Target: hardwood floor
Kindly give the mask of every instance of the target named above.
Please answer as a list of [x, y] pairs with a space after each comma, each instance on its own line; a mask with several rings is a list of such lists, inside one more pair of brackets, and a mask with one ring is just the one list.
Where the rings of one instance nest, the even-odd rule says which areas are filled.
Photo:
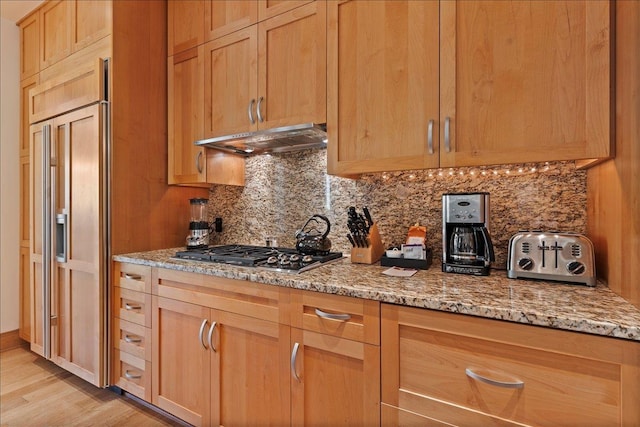
[[105, 389], [98, 388], [71, 374], [24, 348], [20, 347], [0, 353], [0, 427], [75, 426], [178, 426], [183, 425], [157, 413], [133, 400]]

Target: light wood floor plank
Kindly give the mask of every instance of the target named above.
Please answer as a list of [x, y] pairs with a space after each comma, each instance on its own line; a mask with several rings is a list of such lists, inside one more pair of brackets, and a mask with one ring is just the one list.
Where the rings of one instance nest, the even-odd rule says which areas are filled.
[[77, 377], [23, 348], [16, 348], [0, 353], [0, 427], [77, 426], [177, 426], [181, 425], [132, 400], [107, 390], [98, 388]]

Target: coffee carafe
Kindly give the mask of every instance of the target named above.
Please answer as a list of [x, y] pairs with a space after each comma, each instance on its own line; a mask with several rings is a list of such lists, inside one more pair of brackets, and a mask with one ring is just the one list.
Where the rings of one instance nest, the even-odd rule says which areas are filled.
[[186, 245], [187, 249], [197, 249], [207, 247], [209, 244], [209, 237], [211, 230], [210, 224], [206, 219], [206, 207], [209, 199], [199, 198], [192, 198], [190, 201], [190, 211], [189, 234], [186, 239]]
[[443, 195], [443, 254], [442, 271], [476, 275], [489, 275], [491, 262], [496, 260], [489, 232], [489, 193], [450, 193]]

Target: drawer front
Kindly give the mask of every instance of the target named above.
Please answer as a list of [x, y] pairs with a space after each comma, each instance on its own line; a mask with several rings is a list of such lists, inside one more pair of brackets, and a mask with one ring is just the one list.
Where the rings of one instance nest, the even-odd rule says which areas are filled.
[[115, 286], [144, 293], [151, 293], [151, 267], [140, 265], [124, 263], [115, 263], [114, 270], [114, 280]]
[[113, 312], [115, 317], [147, 327], [151, 327], [151, 295], [122, 288], [114, 287], [114, 297]]
[[313, 331], [342, 338], [379, 345], [380, 341], [380, 303], [376, 301], [298, 290], [291, 290], [291, 325], [301, 329]]
[[151, 361], [151, 338], [152, 334], [150, 328], [118, 318], [113, 318], [113, 343], [115, 348], [147, 361]]
[[[395, 307], [388, 310], [386, 304], [383, 311], [382, 340], [382, 398], [384, 402], [415, 413], [458, 425], [470, 415], [460, 408], [485, 415], [515, 422], [543, 426], [598, 425], [621, 425], [621, 367], [612, 361], [598, 360], [506, 342], [509, 335], [487, 339], [468, 335], [468, 330], [433, 330], [435, 323], [429, 316], [420, 317], [420, 310], [404, 311]], [[497, 321], [478, 320], [471, 318], [470, 322], [484, 321], [488, 329]], [[514, 325], [525, 329], [533, 326]]]
[[114, 355], [112, 365], [113, 384], [148, 402], [151, 402], [151, 362], [142, 359], [120, 350], [114, 349], [113, 353]]
[[[434, 427], [450, 427], [451, 425], [468, 426], [483, 426], [504, 427], [523, 426], [520, 424], [499, 418], [486, 415], [479, 412], [468, 410], [458, 406], [434, 402], [432, 412], [430, 412], [430, 417], [424, 416], [383, 403], [381, 405], [381, 425], [387, 427], [399, 426]], [[447, 415], [448, 422], [442, 422], [432, 418], [443, 412]]]

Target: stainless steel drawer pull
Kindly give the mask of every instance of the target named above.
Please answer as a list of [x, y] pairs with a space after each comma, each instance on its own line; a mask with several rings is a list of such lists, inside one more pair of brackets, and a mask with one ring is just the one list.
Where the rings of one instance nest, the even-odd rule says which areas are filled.
[[132, 280], [141, 280], [142, 278], [142, 276], [135, 274], [125, 273], [124, 276], [124, 278]]
[[348, 314], [338, 314], [328, 313], [316, 308], [315, 311], [316, 315], [322, 318], [334, 320], [347, 321], [351, 319], [351, 316]]
[[433, 139], [433, 133], [434, 121], [432, 118], [428, 123], [427, 138], [427, 142], [428, 154], [434, 154]]
[[124, 376], [128, 379], [139, 379], [143, 376], [140, 374], [133, 374], [128, 370], [127, 369], [124, 373]]
[[470, 369], [466, 368], [465, 372], [467, 376], [475, 380], [491, 385], [504, 388], [512, 388], [519, 389], [524, 387], [524, 382], [520, 381], [507, 382], [494, 380], [478, 374], [474, 372]]
[[294, 378], [299, 382], [301, 381], [296, 371], [296, 364], [297, 354], [299, 347], [299, 343], [295, 342], [292, 350], [291, 359], [290, 364], [291, 362], [291, 371]]
[[249, 119], [251, 124], [255, 124], [255, 118], [254, 120], [252, 109], [253, 111], [253, 106], [255, 103], [255, 99], [251, 99], [250, 104], [249, 102], [248, 111], [247, 109]]
[[208, 333], [207, 340], [209, 347], [212, 351], [216, 352], [218, 350], [213, 346], [212, 336], [217, 324], [217, 322], [213, 321]]
[[125, 309], [128, 310], [140, 310], [142, 307], [139, 305], [133, 305], [129, 303], [125, 303]]
[[208, 320], [206, 319], [204, 319], [199, 330], [199, 339], [203, 348], [206, 349], [208, 349], [204, 341], [204, 335], [203, 337], [204, 330], [208, 322]]
[[203, 153], [201, 150], [196, 156], [196, 158], [195, 165], [198, 173], [202, 173], [203, 171], [202, 162], [201, 162], [203, 154]]
[[256, 109], [257, 117], [260, 123], [264, 122], [264, 118], [261, 113], [261, 106], [262, 102], [264, 99], [264, 97], [260, 97], [258, 100]]
[[129, 335], [125, 335], [124, 340], [128, 343], [138, 343], [142, 342], [142, 338], [135, 336]]

